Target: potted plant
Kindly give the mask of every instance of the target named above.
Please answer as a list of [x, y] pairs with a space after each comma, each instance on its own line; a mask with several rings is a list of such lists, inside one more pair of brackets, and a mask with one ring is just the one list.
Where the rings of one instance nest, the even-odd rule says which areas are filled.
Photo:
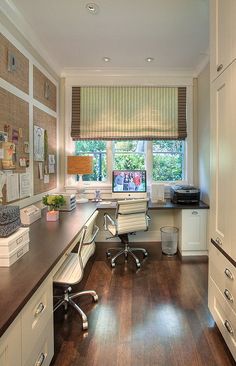
[[63, 195], [48, 195], [48, 194], [43, 197], [43, 204], [47, 206], [48, 206], [48, 210], [46, 214], [46, 217], [47, 221], [57, 221], [59, 217], [59, 213], [58, 209], [66, 203], [65, 199]]

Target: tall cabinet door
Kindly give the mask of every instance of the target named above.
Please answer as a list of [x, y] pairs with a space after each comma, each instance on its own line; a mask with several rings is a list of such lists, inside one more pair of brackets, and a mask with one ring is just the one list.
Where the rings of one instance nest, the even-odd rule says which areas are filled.
[[211, 17], [211, 79], [214, 80], [236, 57], [235, 33], [236, 27], [235, 23], [236, 15], [236, 0], [211, 0], [211, 5], [210, 9]]
[[229, 68], [221, 75], [216, 79], [212, 85], [211, 102], [212, 109], [211, 130], [212, 135], [211, 144], [211, 201], [210, 205], [211, 209], [210, 231], [212, 239], [221, 246], [224, 251], [230, 254], [231, 250], [230, 227], [230, 217], [232, 209], [231, 203], [232, 193], [230, 181], [230, 177], [232, 176], [232, 144], [229, 142], [232, 141], [232, 132], [231, 128], [232, 124], [232, 117], [230, 97], [231, 95], [231, 69]]

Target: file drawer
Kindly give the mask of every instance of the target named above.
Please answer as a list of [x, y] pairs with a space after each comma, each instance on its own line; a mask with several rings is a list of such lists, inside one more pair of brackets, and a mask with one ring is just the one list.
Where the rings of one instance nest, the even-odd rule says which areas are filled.
[[[24, 92], [29, 94], [29, 62], [27, 58], [12, 44], [0, 33], [0, 77], [13, 85]], [[9, 68], [9, 64], [10, 60], [9, 59], [10, 57], [15, 65], [14, 69], [10, 70]]]
[[218, 327], [222, 335], [234, 358], [236, 359], [236, 315], [235, 313], [228, 304], [216, 285], [210, 276], [209, 281], [209, 308]]
[[51, 277], [45, 281], [32, 297], [26, 305], [22, 311], [22, 354], [23, 366], [29, 358], [31, 354], [31, 350], [36, 347], [43, 334], [45, 334], [45, 330], [48, 324], [51, 320], [53, 313], [53, 300], [52, 285], [52, 281]]
[[57, 105], [56, 100], [57, 96], [56, 87], [39, 69], [34, 66], [33, 71], [33, 94], [34, 98], [51, 109], [56, 112]]
[[53, 330], [53, 317], [52, 315], [48, 322], [48, 324], [41, 336], [39, 337], [37, 342], [34, 348], [31, 348], [29, 357], [26, 362], [22, 365], [26, 366], [49, 366], [53, 356], [54, 352]]
[[209, 269], [209, 273], [221, 292], [223, 296], [226, 300], [232, 309], [236, 312], [236, 269], [220, 251], [211, 244], [210, 252]]

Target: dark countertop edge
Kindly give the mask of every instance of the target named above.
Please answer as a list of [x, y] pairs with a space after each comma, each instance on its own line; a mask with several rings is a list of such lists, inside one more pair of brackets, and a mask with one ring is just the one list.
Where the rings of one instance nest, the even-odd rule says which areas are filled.
[[[66, 246], [60, 254], [54, 261], [51, 265], [40, 278], [27, 294], [22, 300], [16, 308], [1, 326], [0, 329], [0, 337], [4, 336], [3, 335], [17, 317], [21, 311], [37, 290], [48, 276], [55, 266], [60, 260], [73, 242], [80, 231], [81, 231], [82, 227], [81, 227], [75, 235]], [[90, 214], [92, 215], [97, 209], [97, 208], [94, 204], [94, 211]], [[14, 265], [17, 265], [17, 262], [15, 262]], [[33, 224], [37, 224], [37, 221], [34, 223]], [[11, 268], [9, 267], [2, 267], [5, 268]]]
[[233, 266], [236, 267], [236, 262], [220, 247], [222, 246], [219, 246], [211, 237], [211, 242], [221, 253], [224, 257], [226, 257]]
[[[198, 201], [200, 202], [197, 204], [176, 204], [170, 201], [171, 200], [166, 200], [166, 202], [164, 203], [153, 202], [149, 201], [148, 208], [149, 210], [153, 210], [157, 209], [159, 210], [178, 209], [192, 209], [190, 210], [197, 209], [208, 209], [210, 208], [209, 205], [202, 201]], [[98, 209], [98, 210], [111, 209], [117, 208], [116, 207], [116, 202], [117, 201], [107, 200], [113, 202], [110, 204], [104, 205], [100, 205], [98, 202], [96, 205]]]

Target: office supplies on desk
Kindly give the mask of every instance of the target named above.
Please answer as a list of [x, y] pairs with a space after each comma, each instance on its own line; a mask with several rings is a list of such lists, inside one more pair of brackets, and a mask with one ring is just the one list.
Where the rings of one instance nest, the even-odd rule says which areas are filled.
[[33, 205], [29, 206], [20, 210], [20, 215], [22, 224], [25, 225], [29, 225], [31, 224], [40, 218], [41, 218], [41, 209]]
[[16, 231], [21, 225], [20, 215], [20, 211], [19, 206], [8, 206], [0, 205], [0, 237], [7, 237]]
[[66, 202], [64, 205], [60, 206], [58, 210], [61, 211], [71, 211], [76, 208], [76, 195], [74, 194], [59, 193], [57, 194], [63, 195], [64, 198]]
[[1, 238], [0, 241], [0, 266], [3, 267], [9, 267], [25, 254], [29, 249], [29, 228], [19, 228], [19, 230], [10, 236], [6, 238]]

